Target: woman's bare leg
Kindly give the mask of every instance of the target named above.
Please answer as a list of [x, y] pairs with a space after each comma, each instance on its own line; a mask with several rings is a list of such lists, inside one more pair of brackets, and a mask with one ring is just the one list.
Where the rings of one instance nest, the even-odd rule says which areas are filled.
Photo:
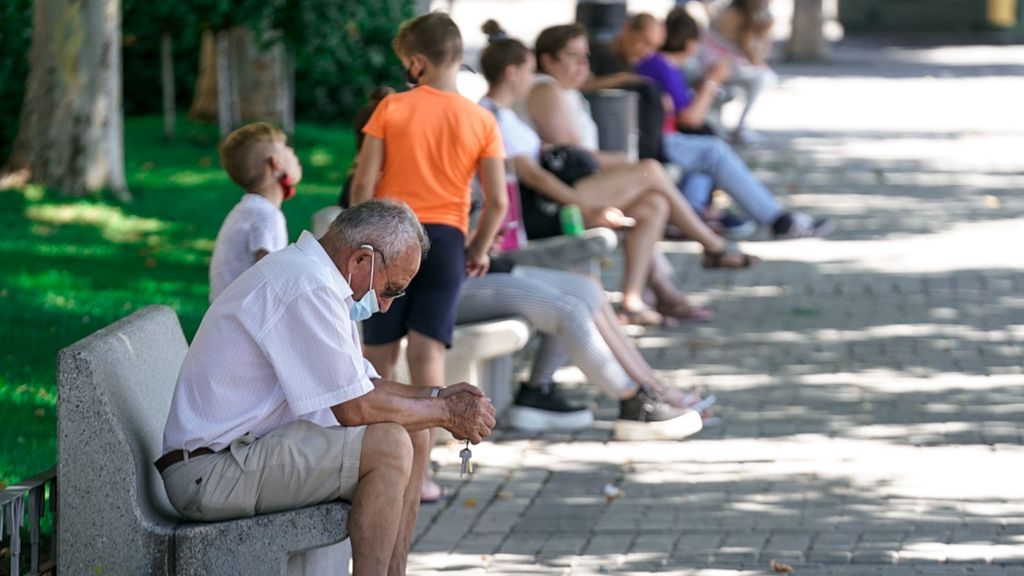
[[643, 299], [643, 293], [650, 271], [652, 253], [657, 242], [663, 237], [666, 218], [666, 201], [657, 195], [647, 194], [634, 202], [623, 207], [623, 212], [636, 220], [636, 225], [625, 235], [624, 268], [622, 288], [623, 296], [622, 306], [625, 311], [636, 312], [646, 308]]
[[613, 206], [621, 209], [637, 200], [643, 195], [654, 193], [668, 200], [668, 220], [688, 236], [698, 242], [710, 252], [722, 252], [726, 247], [725, 240], [713, 232], [692, 209], [675, 187], [659, 162], [651, 160], [642, 160], [636, 165], [608, 170], [580, 180], [574, 186], [592, 205]]
[[628, 375], [636, 382], [642, 384], [652, 384], [658, 381], [658, 377], [636, 347], [632, 340], [625, 335], [614, 311], [606, 301], [596, 312], [594, 316], [594, 324], [611, 351]]

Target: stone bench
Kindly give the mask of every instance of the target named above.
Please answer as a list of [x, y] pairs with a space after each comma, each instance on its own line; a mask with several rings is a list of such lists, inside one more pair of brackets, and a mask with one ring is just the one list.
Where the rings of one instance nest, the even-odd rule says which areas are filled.
[[61, 487], [57, 518], [58, 567], [61, 574], [202, 575], [268, 575], [295, 574], [308, 570], [313, 556], [339, 547], [319, 548], [346, 540], [350, 505], [338, 502], [226, 522], [190, 523], [179, 516], [169, 504], [161, 480], [152, 462], [161, 455], [162, 433], [180, 366], [188, 347], [175, 312], [166, 306], [149, 306], [62, 350], [59, 355], [58, 448], [57, 474]]

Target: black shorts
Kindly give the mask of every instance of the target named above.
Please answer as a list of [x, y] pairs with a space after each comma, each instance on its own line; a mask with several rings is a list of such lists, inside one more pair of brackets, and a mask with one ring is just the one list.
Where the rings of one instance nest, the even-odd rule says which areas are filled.
[[443, 343], [447, 348], [451, 347], [458, 298], [465, 275], [465, 235], [458, 229], [447, 225], [427, 224], [423, 226], [430, 240], [431, 246], [426, 258], [406, 290], [406, 295], [393, 301], [387, 313], [374, 315], [363, 322], [363, 342], [368, 345], [379, 345], [391, 343], [399, 340], [412, 330]]

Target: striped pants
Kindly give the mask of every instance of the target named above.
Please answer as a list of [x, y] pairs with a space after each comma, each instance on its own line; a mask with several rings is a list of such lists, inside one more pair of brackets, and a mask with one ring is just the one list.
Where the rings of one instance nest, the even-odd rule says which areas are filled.
[[535, 329], [543, 335], [541, 348], [536, 357], [529, 382], [538, 385], [550, 381], [555, 371], [568, 360], [578, 367], [590, 381], [614, 398], [619, 398], [637, 386], [623, 369], [594, 324], [595, 313], [606, 297], [599, 285], [587, 276], [551, 269], [518, 265], [511, 273], [494, 273], [478, 278], [469, 278], [464, 281], [457, 308], [457, 323], [486, 321], [513, 315], [525, 317]]

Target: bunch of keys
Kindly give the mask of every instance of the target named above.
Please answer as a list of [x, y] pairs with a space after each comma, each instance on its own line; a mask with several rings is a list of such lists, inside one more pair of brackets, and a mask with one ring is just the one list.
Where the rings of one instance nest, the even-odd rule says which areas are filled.
[[473, 465], [471, 461], [472, 452], [469, 447], [469, 441], [467, 438], [465, 448], [462, 449], [459, 454], [462, 461], [461, 468], [460, 478], [465, 478], [466, 474], [472, 475], [473, 471]]

